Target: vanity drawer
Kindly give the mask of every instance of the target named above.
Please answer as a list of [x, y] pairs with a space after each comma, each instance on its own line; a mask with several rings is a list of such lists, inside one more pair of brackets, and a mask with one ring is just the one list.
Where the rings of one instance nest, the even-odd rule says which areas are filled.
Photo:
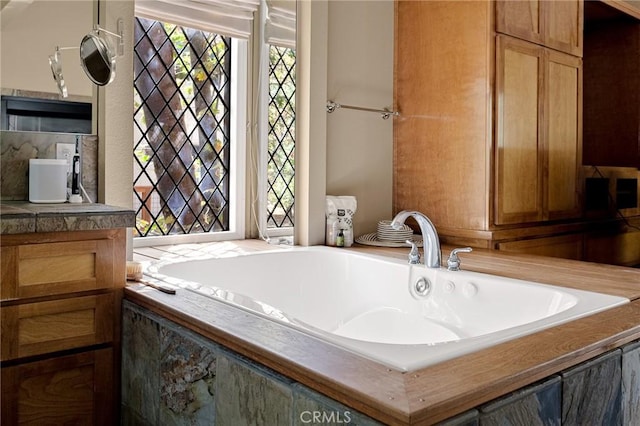
[[2, 246], [2, 279], [1, 296], [2, 300], [55, 295], [104, 288], [110, 288], [114, 286], [113, 249], [113, 240], [109, 239], [60, 242], [11, 246]]
[[114, 400], [115, 389], [114, 374], [114, 354], [111, 348], [97, 350], [16, 365], [2, 368], [1, 381], [1, 416], [3, 424], [12, 425], [24, 424], [35, 425], [101, 425], [110, 426], [116, 424], [118, 406]]
[[50, 301], [24, 304], [3, 307], [0, 314], [2, 323], [1, 352], [2, 361], [109, 342], [113, 340], [113, 320], [114, 314], [115, 292], [106, 294], [62, 299]]

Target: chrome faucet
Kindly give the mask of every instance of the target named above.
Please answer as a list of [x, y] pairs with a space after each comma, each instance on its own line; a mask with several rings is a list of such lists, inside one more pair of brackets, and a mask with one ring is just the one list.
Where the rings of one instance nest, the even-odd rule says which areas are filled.
[[394, 218], [391, 223], [391, 227], [397, 230], [402, 229], [402, 226], [409, 216], [413, 217], [417, 222], [420, 228], [425, 248], [424, 265], [430, 268], [440, 268], [441, 264], [441, 249], [438, 235], [434, 225], [427, 216], [417, 211], [400, 211]]
[[457, 248], [452, 250], [450, 255], [447, 261], [447, 267], [449, 271], [460, 271], [460, 260], [457, 253], [463, 252], [467, 253], [472, 251], [472, 247], [465, 247], [463, 248]]

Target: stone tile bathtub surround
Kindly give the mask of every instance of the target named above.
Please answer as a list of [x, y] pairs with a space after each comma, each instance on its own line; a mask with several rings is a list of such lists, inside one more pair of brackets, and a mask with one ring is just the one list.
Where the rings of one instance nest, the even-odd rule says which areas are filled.
[[134, 304], [124, 301], [123, 315], [122, 425], [278, 425], [341, 424], [376, 426], [381, 424], [372, 419], [249, 360], [197, 335]]
[[189, 420], [189, 424], [205, 424], [215, 418], [215, 408], [212, 402], [216, 385], [216, 371], [217, 359], [212, 346], [205, 341], [194, 336], [184, 336], [172, 330], [165, 328], [161, 328], [160, 401], [160, 419], [167, 424], [182, 424], [185, 418]]
[[561, 380], [559, 376], [555, 376], [540, 383], [515, 392], [508, 396], [497, 401], [483, 406], [481, 410], [480, 424], [484, 426], [498, 426], [507, 424], [520, 425], [560, 426], [561, 422]]
[[75, 144], [77, 136], [80, 141], [80, 154], [82, 158], [82, 164], [81, 177], [83, 186], [93, 201], [97, 202], [98, 158], [98, 139], [96, 135], [82, 135], [59, 133], [0, 131], [0, 199], [5, 200], [28, 200], [28, 164], [30, 158], [56, 158], [56, 143], [63, 143]]
[[623, 412], [622, 421], [622, 425], [640, 425], [640, 343], [626, 345], [622, 350], [622, 408]]
[[[377, 421], [361, 413], [234, 352], [144, 308], [125, 300], [123, 312], [122, 425], [258, 425], [299, 426], [313, 424], [338, 425], [344, 424], [369, 426], [380, 425]], [[572, 368], [564, 371], [440, 423], [447, 426], [508, 425], [544, 426], [598, 424], [607, 425], [640, 425], [640, 342], [633, 342]]]
[[622, 408], [621, 381], [622, 372], [621, 351], [615, 350], [562, 373], [563, 380], [562, 389], [562, 424], [569, 425], [584, 425], [588, 424], [601, 425], [621, 425]]

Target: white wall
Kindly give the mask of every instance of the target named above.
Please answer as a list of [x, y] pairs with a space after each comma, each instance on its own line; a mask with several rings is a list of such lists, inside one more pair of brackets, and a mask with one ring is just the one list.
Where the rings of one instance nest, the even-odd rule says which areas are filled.
[[[327, 99], [343, 104], [380, 109], [393, 107], [393, 72], [394, 2], [390, 0], [344, 1], [329, 1]], [[327, 115], [327, 195], [353, 195], [357, 197], [358, 207], [354, 222], [355, 236], [375, 231], [378, 220], [392, 218], [393, 119], [383, 120], [377, 114], [343, 109]]]
[[[52, 75], [48, 60], [48, 56], [53, 54], [56, 46], [65, 47], [78, 47], [84, 35], [93, 30], [94, 4], [92, 0], [57, 1], [52, 0], [14, 1], [1, 10], [1, 37], [0, 86], [6, 89], [19, 89], [40, 92], [57, 93], [58, 89]], [[92, 85], [80, 66], [78, 49], [62, 51], [63, 74], [69, 95], [92, 96]]]

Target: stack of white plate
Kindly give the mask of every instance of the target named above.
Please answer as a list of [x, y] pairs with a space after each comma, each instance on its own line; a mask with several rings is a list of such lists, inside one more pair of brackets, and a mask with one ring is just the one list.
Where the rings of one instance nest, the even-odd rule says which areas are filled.
[[405, 225], [402, 226], [402, 229], [398, 230], [391, 227], [391, 220], [382, 220], [378, 222], [376, 235], [378, 240], [383, 241], [403, 243], [408, 239], [412, 239], [413, 231], [409, 226]]

